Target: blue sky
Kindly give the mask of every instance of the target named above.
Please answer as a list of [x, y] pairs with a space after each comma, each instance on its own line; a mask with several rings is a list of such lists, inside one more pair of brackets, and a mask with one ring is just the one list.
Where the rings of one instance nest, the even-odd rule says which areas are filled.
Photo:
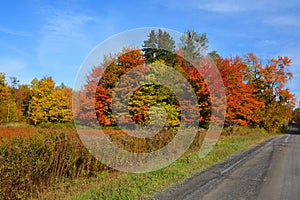
[[200, 33], [206, 32], [209, 42], [209, 50], [216, 50], [224, 57], [239, 55], [243, 55], [249, 52], [254, 52], [259, 58], [268, 58], [280, 55], [290, 57], [293, 62], [291, 70], [294, 74], [294, 78], [288, 85], [300, 100], [300, 91], [298, 87], [300, 80], [300, 4], [298, 0], [222, 0], [198, 0], [174, 1], [170, 0], [134, 1], [112, 1], [66, 0], [62, 1], [40, 0], [6, 1], [2, 0], [0, 8], [0, 71], [5, 73], [7, 77], [16, 76], [23, 83], [29, 83], [34, 77], [41, 78], [45, 76], [52, 76], [58, 85], [62, 82], [73, 87], [77, 72], [85, 58], [94, 47], [111, 36], [127, 30], [145, 27], [160, 27], [172, 29], [181, 32], [192, 29]]

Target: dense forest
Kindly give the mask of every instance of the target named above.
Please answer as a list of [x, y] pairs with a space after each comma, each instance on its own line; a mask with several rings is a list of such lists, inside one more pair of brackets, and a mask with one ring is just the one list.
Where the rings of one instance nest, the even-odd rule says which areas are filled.
[[[96, 115], [100, 125], [107, 126], [116, 126], [112, 108], [112, 92], [118, 81], [123, 75], [136, 67], [146, 65], [152, 68], [162, 65], [170, 66], [180, 73], [191, 85], [194, 90], [198, 100], [198, 113], [200, 111], [199, 126], [206, 129], [211, 119], [211, 96], [203, 75], [197, 71], [197, 67], [201, 67], [204, 71], [210, 68], [209, 64], [204, 62], [207, 57], [203, 56], [208, 48], [208, 40], [205, 34], [200, 34], [194, 31], [186, 31], [180, 40], [179, 44], [175, 44], [174, 40], [167, 32], [160, 30], [156, 31], [152, 30], [146, 39], [142, 48], [124, 48], [122, 52], [115, 55], [106, 56], [102, 64], [93, 68], [86, 78], [86, 83], [81, 89], [85, 91], [96, 90], [96, 96], [89, 96], [87, 92], [80, 96], [80, 110], [75, 111], [75, 120], [79, 120], [82, 125], [90, 125], [90, 115]], [[262, 127], [268, 130], [278, 128], [288, 121], [292, 120], [295, 101], [294, 95], [290, 92], [286, 85], [293, 76], [289, 69], [291, 62], [290, 58], [280, 56], [266, 60], [259, 60], [254, 53], [248, 53], [241, 57], [233, 56], [226, 58], [221, 57], [215, 50], [207, 54], [218, 70], [223, 80], [226, 92], [226, 111], [225, 126], [237, 125], [241, 126]], [[63, 84], [57, 85], [51, 77], [46, 77], [39, 80], [35, 78], [28, 84], [20, 84], [16, 77], [7, 78], [4, 73], [0, 73], [0, 124], [6, 124], [12, 122], [22, 122], [37, 126], [48, 124], [72, 124], [74, 119], [72, 112], [72, 89]], [[130, 98], [128, 109], [134, 122], [143, 126], [149, 124], [149, 109], [154, 105], [159, 104], [163, 106], [167, 114], [166, 127], [177, 127], [184, 116], [175, 95], [168, 88], [149, 83], [137, 89]], [[94, 102], [95, 107], [85, 107], [87, 101]]]

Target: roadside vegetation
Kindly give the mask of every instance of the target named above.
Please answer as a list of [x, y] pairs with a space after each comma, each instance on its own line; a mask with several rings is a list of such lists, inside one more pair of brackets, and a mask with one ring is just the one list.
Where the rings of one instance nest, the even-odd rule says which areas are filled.
[[300, 131], [300, 108], [296, 108], [293, 113], [293, 121], [292, 121], [298, 128]]
[[77, 193], [75, 189], [73, 192], [64, 195], [64, 192], [57, 194], [56, 199], [60, 195], [68, 197], [67, 199], [81, 200], [86, 199], [121, 199], [146, 199], [151, 199], [154, 194], [172, 186], [173, 184], [184, 180], [192, 175], [205, 169], [213, 164], [224, 160], [233, 154], [246, 149], [258, 143], [275, 136], [279, 133], [268, 133], [262, 129], [251, 129], [236, 127], [236, 131], [235, 134], [228, 136], [222, 136], [210, 154], [203, 159], [199, 159], [198, 154], [199, 146], [194, 143], [186, 154], [166, 168], [157, 171], [144, 174], [133, 174], [123, 173], [119, 174], [117, 178], [111, 178], [111, 176], [107, 174], [103, 174], [101, 178], [92, 179], [92, 181], [87, 183], [87, 188], [92, 187], [85, 192]]
[[[259, 62], [255, 54], [249, 53], [241, 57], [237, 56], [226, 58], [222, 57], [215, 51], [208, 53], [213, 62], [208, 62], [202, 54], [208, 49], [208, 41], [205, 34], [201, 34], [188, 30], [177, 45], [173, 39], [167, 32], [161, 30], [149, 32], [142, 49], [132, 48], [125, 48], [118, 54], [105, 57], [102, 64], [93, 68], [86, 78], [86, 82], [79, 91], [74, 91], [63, 84], [57, 85], [51, 77], [45, 77], [39, 80], [35, 78], [28, 84], [20, 84], [16, 77], [10, 77], [8, 82], [6, 75], [0, 72], [0, 199], [26, 199], [30, 198], [51, 199], [132, 199], [145, 198], [203, 169], [216, 162], [223, 160], [234, 153], [285, 131], [289, 122], [293, 120], [299, 125], [299, 110], [294, 110], [295, 98], [286, 85], [293, 75], [288, 71], [292, 61], [288, 58], [280, 56]], [[112, 92], [121, 76], [135, 68], [146, 64], [150, 69], [164, 65], [171, 66], [187, 80], [194, 90], [198, 101], [197, 110], [200, 114], [199, 123], [199, 131], [194, 142], [183, 156], [167, 168], [146, 174], [132, 174], [119, 172], [104, 165], [95, 159], [82, 144], [76, 132], [75, 126], [86, 129], [92, 129], [100, 126], [115, 144], [129, 151], [136, 152], [151, 152], [169, 143], [177, 132], [181, 120], [187, 120], [175, 95], [168, 88], [153, 84], [147, 84], [137, 89], [130, 98], [128, 109], [131, 116], [130, 121], [143, 127], [150, 123], [151, 106], [159, 104], [165, 109], [167, 117], [163, 129], [151, 140], [131, 137], [123, 133], [117, 125], [112, 110]], [[218, 68], [224, 84], [227, 104], [224, 128], [221, 137], [212, 152], [203, 159], [199, 159], [198, 152], [211, 119], [212, 103], [207, 84], [202, 76], [210, 73], [212, 63]], [[77, 100], [80, 106], [72, 109], [72, 97], [73, 93]], [[197, 67], [201, 67], [203, 74], [198, 73]], [[221, 117], [217, 115], [215, 121], [221, 121]], [[126, 84], [131, 84], [135, 80], [128, 80]], [[91, 120], [92, 116], [97, 119], [96, 123]], [[126, 94], [119, 99], [121, 103]], [[224, 107], [219, 107], [221, 113]]]
[[[232, 154], [259, 142], [276, 135], [275, 133], [268, 133], [262, 129], [253, 129], [242, 127], [234, 127], [233, 130], [225, 129], [220, 139], [211, 153], [203, 159], [199, 159], [198, 153], [204, 133], [200, 131], [190, 149], [177, 161], [167, 168], [154, 172], [143, 174], [133, 174], [121, 173], [106, 166], [97, 161], [85, 148], [81, 143], [75, 131], [76, 130], [58, 129], [36, 129], [30, 130], [30, 135], [26, 135], [16, 136], [10, 139], [2, 138], [0, 142], [0, 161], [1, 165], [0, 172], [0, 193], [2, 198], [9, 199], [24, 199], [28, 198], [51, 199], [62, 199], [68, 197], [83, 199], [114, 199], [118, 197], [129, 199], [144, 197], [171, 185], [175, 181], [179, 181], [200, 170], [214, 163], [222, 160]], [[137, 140], [128, 141], [127, 136], [126, 139], [131, 145], [127, 145], [127, 150], [131, 150], [147, 152], [152, 150], [153, 145], [142, 144], [136, 145]], [[111, 139], [116, 141], [125, 136], [117, 130], [111, 131], [106, 134], [111, 135]], [[157, 140], [156, 146], [160, 146], [162, 142], [170, 141], [172, 137]]]

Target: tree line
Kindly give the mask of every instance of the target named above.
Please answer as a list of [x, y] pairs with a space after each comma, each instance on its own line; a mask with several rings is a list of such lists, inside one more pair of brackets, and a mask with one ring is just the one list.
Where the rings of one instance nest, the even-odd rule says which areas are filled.
[[[158, 30], [152, 30], [145, 41], [142, 48], [125, 48], [120, 53], [106, 57], [102, 65], [93, 68], [91, 72], [87, 77], [80, 100], [80, 105], [92, 105], [85, 102], [94, 101], [94, 105], [83, 107], [77, 112], [75, 118], [85, 125], [93, 125], [90, 116], [96, 114], [98, 123], [102, 125], [116, 125], [116, 121], [112, 107], [112, 95], [119, 79], [128, 72], [140, 66], [148, 65], [150, 70], [156, 70], [158, 65], [167, 65], [177, 70], [192, 86], [198, 99], [199, 127], [207, 128], [211, 119], [212, 105], [210, 93], [208, 86], [203, 76], [210, 73], [211, 64], [204, 55], [207, 50], [208, 39], [205, 34], [200, 34], [194, 31], [187, 31], [180, 39], [180, 43], [176, 45], [174, 40], [166, 31]], [[277, 56], [279, 57], [260, 61], [254, 53], [249, 53], [241, 57], [237, 56], [223, 59], [215, 50], [207, 54], [219, 71], [223, 80], [226, 92], [226, 111], [225, 126], [237, 125], [241, 126], [262, 127], [268, 130], [277, 129], [292, 119], [295, 98], [286, 85], [293, 75], [289, 70], [292, 61], [287, 57]], [[147, 84], [137, 89], [129, 99], [128, 109], [132, 119], [117, 117], [127, 123], [132, 120], [136, 124], [145, 125], [150, 124], [151, 106], [159, 104], [163, 106], [167, 114], [165, 126], [170, 127], [179, 125], [181, 119], [185, 117], [173, 92], [168, 88], [155, 84]], [[135, 81], [128, 78], [128, 83], [123, 83], [129, 85]], [[197, 69], [201, 68], [201, 75]], [[128, 98], [125, 93], [123, 99]], [[96, 93], [88, 90], [96, 90]], [[97, 77], [101, 77], [100, 81]]]
[[[241, 126], [262, 127], [268, 130], [278, 128], [288, 121], [292, 119], [295, 100], [294, 96], [286, 85], [293, 75], [289, 70], [292, 61], [287, 57], [279, 57], [260, 61], [254, 53], [249, 53], [241, 57], [237, 56], [226, 58], [221, 57], [216, 51], [208, 52], [210, 63], [204, 55], [208, 47], [208, 40], [205, 34], [200, 34], [194, 31], [188, 31], [180, 38], [180, 42], [176, 44], [173, 38], [164, 30], [151, 31], [145, 41], [142, 48], [125, 48], [117, 54], [105, 56], [102, 64], [93, 68], [86, 78], [86, 84], [80, 89], [85, 92], [73, 91], [79, 94], [80, 109], [75, 112], [75, 118], [81, 125], [93, 125], [90, 119], [95, 115], [99, 125], [108, 126], [116, 126], [115, 118], [118, 113], [113, 114], [112, 105], [112, 97], [113, 91], [121, 77], [133, 69], [146, 65], [152, 70], [157, 70], [160, 66], [167, 65], [179, 72], [191, 85], [197, 97], [198, 103], [197, 112], [200, 112], [199, 127], [207, 128], [211, 119], [212, 104], [210, 92], [204, 77], [205, 73], [209, 73], [211, 63], [215, 65], [219, 71], [224, 83], [226, 94], [226, 111], [225, 126], [237, 125]], [[9, 85], [4, 73], [0, 73], [0, 123], [23, 121], [35, 125], [46, 123], [65, 123], [73, 120], [71, 108], [72, 89], [62, 84], [57, 87], [51, 77], [46, 77], [39, 80], [34, 78], [29, 85], [19, 83], [17, 78], [11, 77]], [[128, 108], [131, 121], [142, 126], [151, 123], [151, 107], [158, 104], [162, 106], [167, 114], [165, 127], [175, 127], [180, 124], [180, 120], [185, 118], [175, 94], [168, 88], [155, 84], [146, 84], [136, 89], [129, 99]], [[200, 74], [197, 68], [201, 68], [203, 73]], [[120, 117], [128, 123], [129, 119]], [[149, 79], [154, 78], [149, 75]]]
[[300, 127], [300, 107], [296, 108], [293, 112], [293, 119], [292, 123], [295, 124], [299, 129]]
[[47, 123], [59, 123], [70, 122], [73, 118], [71, 108], [72, 89], [62, 84], [56, 87], [54, 80], [50, 77], [45, 77], [40, 80], [36, 78], [33, 79], [30, 84], [19, 84], [17, 77], [10, 77], [10, 85], [7, 80], [4, 73], [0, 73], [0, 123], [23, 122], [35, 125]]

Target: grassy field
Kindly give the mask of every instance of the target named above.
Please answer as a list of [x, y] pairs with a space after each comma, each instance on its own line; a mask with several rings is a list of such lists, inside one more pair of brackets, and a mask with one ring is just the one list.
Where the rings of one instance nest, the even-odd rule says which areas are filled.
[[3, 138], [9, 139], [20, 136], [27, 138], [31, 135], [32, 132], [36, 132], [38, 130], [35, 128], [12, 128], [0, 127], [0, 136], [1, 140]]
[[[142, 174], [134, 174], [118, 172], [102, 164], [92, 157], [83, 146], [77, 135], [75, 130], [69, 129], [45, 129], [23, 128], [0, 128], [0, 135], [1, 139], [0, 146], [0, 197], [7, 199], [94, 199], [137, 199], [146, 198], [150, 196], [154, 193], [172, 185], [172, 183], [180, 181], [194, 173], [204, 169], [216, 162], [223, 160], [234, 153], [240, 151], [266, 139], [275, 136], [275, 134], [267, 133], [261, 129], [252, 129], [236, 127], [232, 129], [225, 129], [222, 136], [211, 153], [203, 159], [198, 159], [198, 153], [203, 133], [198, 133], [197, 138], [186, 153], [179, 159], [168, 167], [154, 172]], [[139, 141], [138, 145], [131, 141], [125, 146], [133, 151], [140, 152], [148, 152], [152, 150], [151, 145], [155, 144], [156, 148], [165, 144], [169, 140], [173, 138], [173, 134], [167, 132], [162, 134], [163, 141], [154, 139], [151, 143], [143, 142]], [[118, 130], [106, 130], [106, 132], [111, 138], [114, 141], [124, 144], [124, 135]], [[125, 138], [127, 142], [129, 138]]]
[[237, 152], [245, 149], [264, 140], [275, 136], [272, 134], [267, 134], [257, 130], [251, 133], [240, 135], [224, 136], [220, 139], [212, 152], [203, 159], [198, 159], [198, 152], [196, 148], [194, 148], [189, 151], [182, 157], [167, 168], [154, 172], [143, 174], [121, 174], [116, 178], [112, 178], [108, 175], [104, 176], [93, 183], [94, 186], [98, 186], [83, 193], [73, 194], [68, 197], [70, 199], [142, 199], [150, 197], [156, 192], [171, 186], [175, 182], [181, 181], [193, 174], [208, 167], [213, 164], [220, 161]]

